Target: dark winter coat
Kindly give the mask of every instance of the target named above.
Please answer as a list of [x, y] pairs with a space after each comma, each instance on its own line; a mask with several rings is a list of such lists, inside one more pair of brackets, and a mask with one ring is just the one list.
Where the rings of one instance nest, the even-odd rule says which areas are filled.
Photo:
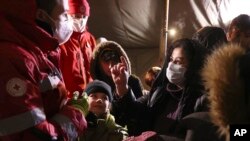
[[142, 84], [139, 78], [131, 73], [131, 64], [129, 59], [126, 53], [122, 47], [117, 43], [112, 41], [108, 41], [98, 45], [95, 49], [93, 53], [93, 57], [91, 61], [90, 68], [91, 68], [90, 72], [93, 79], [96, 79], [101, 80], [107, 83], [111, 86], [113, 94], [114, 99], [112, 103], [112, 108], [111, 113], [115, 116], [116, 122], [117, 123], [120, 125], [124, 126], [128, 126], [127, 127], [129, 131], [129, 134], [133, 134], [134, 128], [134, 124], [135, 126], [134, 120], [125, 115], [120, 109], [118, 105], [117, 107], [116, 100], [117, 102], [117, 97], [115, 93], [115, 86], [113, 80], [101, 72], [104, 72], [100, 66], [99, 61], [101, 53], [103, 50], [108, 48], [116, 51], [119, 55], [119, 57], [122, 56], [124, 56], [128, 65], [127, 67], [128, 69], [129, 74], [130, 74], [128, 82], [129, 87], [136, 93], [135, 98], [140, 97], [144, 94], [142, 92], [143, 88]]
[[[226, 137], [226, 140], [229, 141], [230, 133], [229, 128], [231, 124], [235, 124], [250, 123], [249, 101], [250, 87], [250, 72], [249, 74], [250, 66], [250, 54], [249, 49], [243, 47], [248, 47], [235, 44], [228, 44], [221, 47], [217, 50], [208, 58], [203, 70], [203, 77], [206, 83], [204, 84], [209, 91], [209, 100], [211, 103], [211, 108], [210, 113], [213, 123], [219, 127], [219, 131], [220, 135]], [[250, 40], [245, 40], [249, 44], [244, 44], [249, 46]]]
[[179, 121], [174, 132], [174, 133], [167, 135], [160, 135], [153, 131], [148, 131], [144, 132], [139, 136], [134, 137], [134, 136], [128, 138], [124, 141], [132, 141], [130, 140], [137, 141], [224, 141], [225, 139], [220, 137], [217, 133], [217, 129], [218, 129], [211, 121], [211, 119], [209, 115], [209, 112], [195, 112], [186, 116]]
[[107, 83], [112, 87], [112, 91], [115, 91], [115, 86], [113, 80], [101, 72], [104, 72], [100, 66], [99, 61], [101, 53], [103, 50], [108, 48], [116, 51], [119, 55], [119, 57], [124, 56], [128, 65], [127, 67], [130, 75], [129, 77], [128, 84], [133, 90], [137, 94], [134, 96], [139, 97], [143, 95], [142, 93], [143, 87], [141, 82], [139, 78], [131, 73], [131, 64], [129, 59], [124, 49], [118, 43], [111, 41], [106, 41], [106, 42], [99, 44], [95, 49], [93, 53], [93, 55], [90, 66], [90, 73], [93, 79], [96, 79], [101, 80]]

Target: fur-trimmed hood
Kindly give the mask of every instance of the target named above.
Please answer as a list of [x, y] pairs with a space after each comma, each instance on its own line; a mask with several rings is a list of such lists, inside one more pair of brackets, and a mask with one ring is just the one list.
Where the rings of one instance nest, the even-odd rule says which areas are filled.
[[122, 46], [117, 43], [113, 41], [106, 41], [97, 45], [93, 52], [93, 55], [91, 59], [90, 66], [90, 74], [93, 79], [98, 79], [104, 81], [110, 85], [113, 91], [115, 89], [115, 85], [112, 79], [103, 73], [104, 72], [102, 67], [101, 67], [99, 62], [100, 56], [103, 51], [104, 50], [109, 49], [113, 50], [117, 52], [119, 57], [124, 56], [127, 62], [128, 66], [128, 71], [130, 75], [131, 73], [131, 66], [130, 61], [126, 53], [122, 47]]
[[116, 50], [118, 52], [119, 56], [124, 56], [127, 62], [128, 66], [127, 69], [128, 67], [129, 74], [131, 74], [131, 64], [129, 59], [126, 53], [122, 47], [122, 46], [117, 43], [113, 41], [107, 41], [100, 43], [95, 49], [93, 52], [93, 56], [91, 61], [90, 72], [93, 79], [98, 79], [102, 80], [100, 75], [101, 71], [102, 71], [100, 67], [99, 62], [100, 55], [103, 50], [108, 48], [114, 50]]
[[138, 97], [142, 96], [142, 91], [143, 87], [139, 78], [131, 73], [131, 64], [129, 59], [125, 51], [122, 47], [122, 46], [117, 43], [113, 41], [104, 41], [97, 45], [97, 46], [93, 52], [93, 54], [90, 65], [90, 73], [93, 79], [98, 79], [103, 81], [107, 83], [111, 86], [113, 92], [115, 89], [115, 85], [112, 79], [103, 73], [102, 67], [101, 67], [99, 62], [100, 56], [103, 51], [107, 49], [116, 51], [120, 58], [121, 56], [125, 57], [127, 63], [127, 67], [129, 75], [128, 84], [133, 91], [136, 97]]
[[219, 131], [220, 135], [225, 136], [228, 141], [230, 136], [229, 125], [234, 124], [249, 123], [249, 120], [247, 116], [247, 106], [245, 102], [246, 98], [245, 91], [245, 84], [241, 73], [242, 71], [240, 65], [243, 57], [246, 53], [246, 49], [236, 44], [228, 44], [220, 47], [216, 50], [208, 57], [206, 62], [202, 71], [202, 76], [205, 82], [205, 86], [208, 91], [208, 96], [210, 103], [210, 112], [213, 123], [219, 127]]

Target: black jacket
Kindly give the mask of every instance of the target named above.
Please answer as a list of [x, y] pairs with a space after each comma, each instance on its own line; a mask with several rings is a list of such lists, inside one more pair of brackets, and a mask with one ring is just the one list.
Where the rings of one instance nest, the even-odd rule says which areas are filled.
[[[169, 85], [171, 85], [166, 77], [166, 70], [171, 54], [168, 54], [165, 60], [166, 60], [162, 69], [155, 81], [149, 95], [145, 95], [135, 100], [134, 93], [131, 89], [124, 97], [118, 101], [120, 107], [125, 115], [130, 115], [127, 117], [134, 120], [138, 125], [136, 133], [140, 133], [144, 131], [149, 130], [155, 131], [160, 134], [169, 134], [174, 133], [175, 128], [179, 120], [191, 113], [195, 112], [195, 109], [197, 101], [203, 94], [204, 90], [201, 80], [200, 73], [205, 55], [204, 56], [205, 51], [198, 44], [193, 46], [195, 53], [187, 71], [186, 85], [184, 87], [179, 93], [179, 97], [176, 98], [172, 93], [165, 88]], [[170, 115], [173, 114], [173, 116]]]

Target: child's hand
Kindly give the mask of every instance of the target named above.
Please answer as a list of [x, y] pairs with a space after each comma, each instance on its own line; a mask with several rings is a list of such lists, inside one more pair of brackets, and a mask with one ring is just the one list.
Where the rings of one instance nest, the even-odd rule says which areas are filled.
[[69, 99], [69, 104], [74, 107], [77, 108], [82, 111], [85, 117], [87, 116], [85, 115], [87, 115], [89, 111], [87, 110], [89, 110], [88, 97], [86, 93], [84, 92], [80, 98], [79, 96], [79, 92], [77, 91], [73, 93], [73, 97], [70, 101]]

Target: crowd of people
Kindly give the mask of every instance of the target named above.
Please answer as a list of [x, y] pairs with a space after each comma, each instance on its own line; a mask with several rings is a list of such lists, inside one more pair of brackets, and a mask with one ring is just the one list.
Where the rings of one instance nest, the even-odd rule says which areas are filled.
[[0, 141], [49, 141], [53, 140], [74, 141], [153, 141], [230, 141], [230, 125], [249, 123], [249, 112], [250, 75], [248, 71], [250, 67], [249, 61], [250, 33], [250, 15], [242, 14], [232, 19], [227, 31], [219, 27], [209, 26], [201, 28], [190, 38], [181, 38], [176, 40], [168, 47], [164, 62], [160, 67], [154, 66], [145, 73], [145, 81], [150, 89], [145, 91], [139, 78], [132, 73], [130, 59], [121, 45], [115, 41], [105, 40], [99, 41], [88, 31], [87, 22], [90, 15], [90, 7], [87, 0], [28, 0], [24, 2], [19, 0], [10, 0], [1, 2], [0, 9], [0, 86]]

